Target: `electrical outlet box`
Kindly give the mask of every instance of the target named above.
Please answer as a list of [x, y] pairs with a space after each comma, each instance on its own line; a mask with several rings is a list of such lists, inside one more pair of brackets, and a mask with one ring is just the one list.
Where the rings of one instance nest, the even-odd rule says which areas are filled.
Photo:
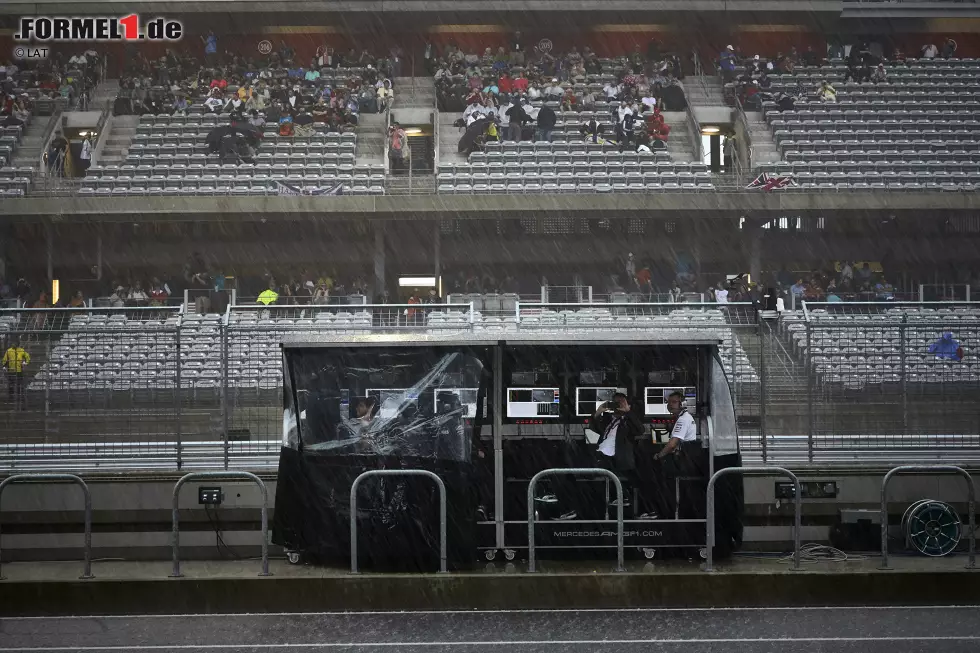
[[198, 492], [199, 505], [220, 505], [223, 497], [222, 491], [220, 487], [199, 487]]
[[[800, 483], [802, 496], [801, 499], [819, 499], [836, 498], [838, 494], [838, 487], [836, 481], [804, 481]], [[782, 500], [790, 500], [794, 498], [794, 487], [792, 483], [783, 481], [779, 481], [775, 483], [775, 498]]]

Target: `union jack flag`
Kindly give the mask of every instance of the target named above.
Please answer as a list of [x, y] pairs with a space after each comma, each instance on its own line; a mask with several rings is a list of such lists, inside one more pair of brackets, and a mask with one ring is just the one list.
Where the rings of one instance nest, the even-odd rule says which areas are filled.
[[760, 190], [764, 192], [769, 192], [782, 189], [795, 187], [798, 185], [792, 177], [784, 175], [780, 175], [768, 173], [762, 173], [745, 188], [755, 190]]
[[277, 181], [277, 194], [284, 195], [338, 196], [343, 194], [343, 185], [339, 184], [330, 188], [325, 188], [321, 187], [313, 189], [301, 188], [295, 186], [281, 181]]

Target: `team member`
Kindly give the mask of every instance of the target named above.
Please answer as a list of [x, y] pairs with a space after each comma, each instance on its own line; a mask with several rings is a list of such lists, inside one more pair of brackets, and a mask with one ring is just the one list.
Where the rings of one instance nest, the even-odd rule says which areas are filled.
[[673, 453], [685, 442], [695, 441], [697, 437], [696, 425], [694, 419], [683, 405], [684, 395], [680, 392], [675, 391], [669, 395], [667, 404], [668, 412], [675, 417], [675, 422], [670, 439], [661, 451], [655, 455], [655, 460], [660, 460]]

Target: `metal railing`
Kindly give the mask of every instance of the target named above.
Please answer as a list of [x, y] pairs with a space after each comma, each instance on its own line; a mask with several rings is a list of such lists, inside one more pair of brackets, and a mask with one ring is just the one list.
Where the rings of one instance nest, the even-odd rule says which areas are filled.
[[787, 477], [791, 480], [794, 486], [794, 514], [793, 537], [794, 548], [793, 553], [793, 570], [801, 570], [801, 487], [797, 476], [788, 470], [780, 467], [732, 467], [719, 470], [712, 476], [707, 485], [706, 523], [707, 531], [706, 554], [704, 571], [713, 572], [713, 552], [716, 541], [715, 514], [715, 484], [720, 477], [733, 474], [754, 475], [775, 475]]
[[50, 144], [55, 132], [60, 126], [63, 108], [57, 104], [40, 139], [41, 145], [41, 150], [39, 154], [38, 167], [38, 172], [43, 172], [46, 177], [47, 174], [47, 166], [46, 157]]
[[702, 128], [695, 114], [693, 106], [688, 102], [686, 108], [686, 112], [688, 127], [690, 134], [692, 149], [698, 163], [704, 163], [704, 151], [702, 139]]
[[735, 99], [736, 113], [736, 118], [740, 126], [742, 135], [744, 139], [744, 150], [746, 154], [745, 160], [743, 162], [739, 149], [739, 143], [736, 142], [733, 151], [733, 158], [737, 157], [738, 164], [737, 169], [737, 175], [740, 182], [744, 180], [744, 175], [752, 170], [753, 163], [752, 142], [751, 131], [746, 114], [744, 106], [737, 94]]
[[[390, 152], [391, 142], [391, 112], [395, 99], [394, 94], [388, 101], [386, 105], [384, 129], [383, 142], [383, 153], [385, 169], [387, 173], [391, 172]], [[394, 89], [394, 84], [392, 88]]]
[[361, 473], [352, 484], [350, 492], [350, 550], [351, 574], [359, 573], [358, 562], [357, 491], [362, 481], [370, 477], [401, 476], [419, 476], [431, 479], [436, 485], [439, 493], [440, 503], [439, 528], [440, 564], [440, 573], [448, 572], [447, 565], [447, 501], [445, 484], [438, 475], [428, 470], [414, 469], [385, 469], [383, 470], [371, 470]]
[[185, 315], [173, 307], [0, 310], [0, 346], [18, 336], [33, 359], [24, 380], [24, 407], [0, 412], [0, 469], [10, 472], [149, 469], [266, 468], [275, 466], [282, 438], [282, 364], [278, 344], [287, 335], [325, 339], [372, 333], [428, 334], [523, 333], [582, 334], [588, 332], [642, 330], [654, 342], [675, 339], [682, 333], [717, 336], [735, 395], [744, 460], [784, 464], [900, 464], [907, 461], [980, 461], [980, 369], [927, 353], [928, 345], [950, 330], [968, 352], [980, 347], [980, 303], [803, 303], [802, 312], [785, 313], [779, 322], [761, 329], [751, 304], [614, 302], [585, 304], [522, 301], [498, 295], [482, 295], [452, 304], [231, 306], [224, 315]]
[[[616, 520], [617, 530], [617, 572], [625, 571], [624, 562], [624, 498], [622, 485], [617, 475], [609, 470], [598, 468], [553, 468], [540, 471], [533, 476], [529, 483], [527, 493], [527, 501], [528, 513], [527, 517], [528, 533], [528, 573], [536, 573], [535, 532], [535, 510], [534, 501], [537, 482], [542, 478], [548, 476], [566, 475], [577, 476], [603, 476], [611, 480], [616, 490], [617, 502], [617, 516]], [[602, 520], [603, 524], [609, 520]]]
[[175, 578], [181, 577], [179, 554], [179, 493], [182, 486], [188, 481], [215, 480], [231, 481], [236, 480], [249, 480], [258, 485], [262, 494], [261, 517], [261, 564], [262, 568], [259, 577], [272, 576], [269, 571], [268, 548], [269, 539], [268, 524], [268, 491], [264, 482], [252, 473], [241, 471], [217, 471], [213, 472], [196, 472], [187, 474], [178, 480], [174, 487], [172, 498], [172, 561], [173, 565], [170, 577]]
[[[73, 474], [57, 473], [31, 473], [9, 476], [0, 483], [0, 501], [4, 489], [10, 485], [17, 483], [24, 483], [40, 481], [68, 481], [77, 485], [82, 489], [84, 500], [84, 543], [83, 547], [84, 563], [81, 579], [90, 579], [94, 577], [91, 571], [91, 562], [92, 540], [91, 530], [92, 512], [92, 504], [90, 491], [86, 483], [79, 477]], [[4, 579], [2, 573], [2, 555], [0, 555], [0, 580]]]
[[881, 533], [881, 562], [880, 569], [885, 570], [891, 569], [888, 565], [889, 560], [888, 543], [887, 489], [890, 482], [893, 477], [900, 474], [934, 473], [947, 473], [958, 474], [966, 480], [968, 496], [968, 560], [967, 569], [974, 569], [976, 564], [975, 553], [976, 536], [975, 517], [975, 501], [976, 489], [972, 476], [959, 466], [949, 465], [906, 465], [891, 469], [883, 478], [881, 489], [881, 504], [880, 511]]

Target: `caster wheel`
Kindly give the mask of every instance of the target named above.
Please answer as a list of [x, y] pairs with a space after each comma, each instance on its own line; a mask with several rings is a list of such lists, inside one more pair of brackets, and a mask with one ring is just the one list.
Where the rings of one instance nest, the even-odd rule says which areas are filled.
[[291, 551], [287, 551], [286, 556], [288, 563], [292, 565], [297, 565], [302, 563], [303, 559], [301, 552]]
[[650, 560], [654, 559], [656, 555], [656, 550], [652, 548], [643, 548], [641, 550], [645, 559]]
[[492, 549], [489, 549], [484, 552], [485, 559], [489, 561], [493, 561], [495, 559], [497, 551]]
[[702, 547], [698, 550], [699, 556], [702, 560], [706, 560], [707, 558], [707, 549]]
[[512, 561], [514, 560], [516, 556], [516, 552], [513, 550], [509, 549], [505, 549], [504, 552], [504, 556], [507, 561]]

